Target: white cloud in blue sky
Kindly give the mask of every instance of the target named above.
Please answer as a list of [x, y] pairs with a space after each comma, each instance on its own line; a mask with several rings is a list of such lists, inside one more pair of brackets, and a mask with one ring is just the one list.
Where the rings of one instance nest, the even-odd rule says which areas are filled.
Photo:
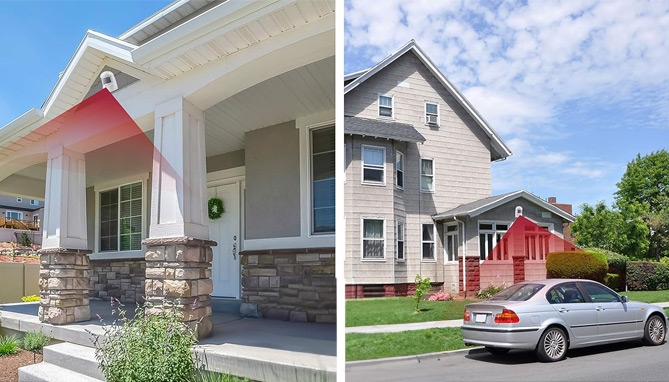
[[501, 135], [514, 152], [514, 156], [493, 166], [493, 194], [523, 188], [542, 197], [557, 196], [559, 201], [577, 205], [604, 200], [613, 202], [613, 193], [627, 163], [639, 153], [644, 154], [667, 147], [669, 140], [669, 2], [625, 0], [590, 1], [410, 1], [386, 0], [379, 2], [354, 0], [345, 2], [345, 65], [347, 73], [371, 66], [413, 38]]

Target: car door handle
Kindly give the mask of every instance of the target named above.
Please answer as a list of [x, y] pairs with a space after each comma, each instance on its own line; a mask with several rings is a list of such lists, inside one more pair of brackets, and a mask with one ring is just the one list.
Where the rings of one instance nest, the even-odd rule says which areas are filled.
[[596, 306], [596, 311], [602, 311], [606, 309], [600, 306], [598, 306], [597, 308]]
[[560, 308], [558, 311], [558, 312], [563, 313], [565, 313], [569, 311], [568, 309], [563, 307], [564, 308]]

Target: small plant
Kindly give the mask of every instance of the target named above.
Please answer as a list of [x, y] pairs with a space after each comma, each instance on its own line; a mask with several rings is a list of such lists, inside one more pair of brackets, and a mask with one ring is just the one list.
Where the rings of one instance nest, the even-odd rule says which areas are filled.
[[0, 336], [0, 356], [15, 354], [18, 352], [21, 342], [15, 335], [10, 335], [8, 336]]
[[494, 295], [505, 289], [507, 287], [503, 284], [498, 286], [491, 284], [485, 288], [482, 289], [478, 292], [477, 293], [476, 297], [479, 299], [483, 299], [484, 300], [488, 299]]
[[29, 351], [40, 354], [42, 353], [44, 347], [51, 341], [51, 337], [40, 332], [32, 331], [28, 331], [25, 335], [23, 339], [23, 348]]
[[430, 301], [448, 301], [452, 300], [452, 297], [449, 293], [445, 293], [441, 290], [436, 293], [431, 295], [428, 299]]
[[26, 232], [23, 232], [19, 235], [18, 240], [18, 244], [22, 245], [20, 246], [28, 247], [32, 245], [33, 243], [32, 239], [31, 238]]
[[430, 282], [430, 278], [422, 278], [418, 273], [415, 278], [415, 282], [416, 288], [414, 294], [414, 299], [416, 303], [415, 310], [416, 313], [420, 313], [419, 304], [423, 296], [430, 290], [431, 286]]
[[175, 306], [156, 313], [145, 314], [145, 309], [152, 308], [148, 303], [143, 306], [137, 305], [134, 318], [130, 319], [125, 317], [125, 311], [118, 300], [112, 299], [111, 303], [113, 310], [117, 302], [119, 311], [117, 320], [111, 325], [103, 325], [104, 335], [94, 335], [95, 355], [107, 382], [146, 382], [155, 381], [170, 382], [191, 381], [196, 370], [195, 361], [191, 354], [191, 348], [196, 342], [195, 331], [181, 321], [182, 315]]
[[195, 376], [195, 382], [250, 382], [249, 378], [242, 378], [234, 376], [228, 374], [224, 374], [203, 370], [198, 370]]
[[33, 302], [40, 301], [40, 297], [37, 295], [31, 295], [27, 296], [24, 296], [20, 299], [24, 302]]

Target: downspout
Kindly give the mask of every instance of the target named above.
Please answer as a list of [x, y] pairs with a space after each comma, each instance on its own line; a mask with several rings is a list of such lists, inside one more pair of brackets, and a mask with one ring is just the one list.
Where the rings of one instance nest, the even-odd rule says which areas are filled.
[[466, 291], [466, 258], [467, 252], [465, 224], [464, 222], [459, 220], [454, 215], [454, 221], [456, 221], [459, 225], [461, 222], [462, 226], [463, 248], [463, 289], [462, 293]]

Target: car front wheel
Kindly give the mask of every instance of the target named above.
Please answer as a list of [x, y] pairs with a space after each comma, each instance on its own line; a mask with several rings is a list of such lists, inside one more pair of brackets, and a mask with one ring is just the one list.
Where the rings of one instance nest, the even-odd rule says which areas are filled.
[[652, 315], [647, 321], [645, 325], [644, 336], [644, 342], [648, 345], [656, 346], [661, 344], [664, 342], [666, 334], [666, 325], [663, 319], [657, 315]]
[[563, 330], [557, 327], [553, 327], [546, 330], [542, 335], [537, 345], [536, 352], [537, 355], [540, 360], [546, 362], [554, 362], [562, 360], [566, 356], [567, 348], [567, 339]]

